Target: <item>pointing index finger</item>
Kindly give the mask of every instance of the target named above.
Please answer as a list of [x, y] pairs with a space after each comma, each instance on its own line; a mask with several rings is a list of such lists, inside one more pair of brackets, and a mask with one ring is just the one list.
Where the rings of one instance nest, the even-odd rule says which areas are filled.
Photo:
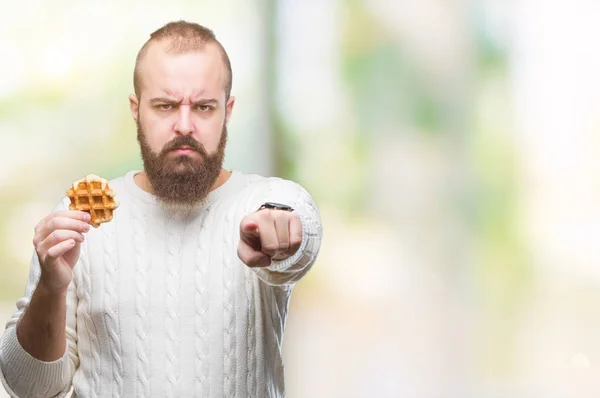
[[244, 223], [242, 226], [242, 232], [245, 234], [255, 236], [257, 237], [260, 236], [259, 231], [258, 225], [255, 221], [251, 221]]

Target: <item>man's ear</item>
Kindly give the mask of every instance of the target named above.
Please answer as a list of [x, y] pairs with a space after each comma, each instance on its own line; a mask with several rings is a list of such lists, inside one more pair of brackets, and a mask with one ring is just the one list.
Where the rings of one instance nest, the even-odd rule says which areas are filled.
[[139, 113], [139, 101], [135, 94], [130, 94], [129, 97], [130, 108], [133, 119], [137, 122], [138, 121]]
[[235, 97], [231, 95], [226, 104], [226, 112], [225, 125], [227, 125], [229, 121], [230, 117], [232, 113], [235, 102]]

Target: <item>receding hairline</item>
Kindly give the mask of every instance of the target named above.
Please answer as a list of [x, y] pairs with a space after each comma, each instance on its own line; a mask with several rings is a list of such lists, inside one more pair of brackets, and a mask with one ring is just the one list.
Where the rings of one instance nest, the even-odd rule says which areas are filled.
[[141, 74], [141, 66], [144, 61], [151, 46], [163, 44], [165, 53], [175, 55], [203, 51], [208, 46], [212, 45], [216, 46], [221, 55], [221, 59], [226, 73], [225, 88], [226, 100], [230, 97], [232, 82], [232, 73], [231, 64], [227, 52], [211, 30], [200, 25], [183, 21], [169, 23], [151, 34], [149, 39], [147, 40], [139, 51], [136, 58], [133, 81], [135, 94], [138, 99], [141, 97], [142, 81]]

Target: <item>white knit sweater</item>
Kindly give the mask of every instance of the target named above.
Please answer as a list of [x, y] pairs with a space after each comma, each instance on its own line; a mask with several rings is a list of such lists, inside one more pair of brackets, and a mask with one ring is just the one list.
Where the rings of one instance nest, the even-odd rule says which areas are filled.
[[[74, 397], [283, 397], [285, 393], [282, 353], [282, 340], [292, 286], [303, 277], [313, 264], [319, 250], [322, 233], [321, 220], [316, 206], [309, 194], [299, 185], [290, 181], [234, 172], [226, 183], [210, 193], [206, 204], [194, 211], [176, 212], [162, 207], [156, 199], [135, 185], [133, 172], [109, 182], [120, 204], [112, 221], [88, 232], [67, 296], [67, 350], [62, 358], [53, 362], [43, 362], [32, 357], [21, 347], [16, 336], [16, 323], [26, 309], [40, 275], [39, 261], [34, 253], [25, 296], [17, 301], [17, 311], [9, 321], [0, 346], [1, 381], [12, 397], [64, 397], [72, 386]], [[266, 201], [290, 204], [301, 218], [303, 229], [302, 245], [294, 256], [265, 268], [251, 268], [242, 263], [237, 254], [240, 220]], [[69, 200], [64, 198], [55, 210], [67, 208]]]

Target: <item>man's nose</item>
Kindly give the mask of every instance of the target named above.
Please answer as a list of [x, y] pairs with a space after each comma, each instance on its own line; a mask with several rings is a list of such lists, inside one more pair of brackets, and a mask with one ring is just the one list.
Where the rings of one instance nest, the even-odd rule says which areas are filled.
[[179, 107], [178, 111], [177, 120], [175, 127], [175, 131], [179, 134], [184, 135], [188, 135], [193, 133], [194, 129], [192, 119], [192, 115], [189, 106], [184, 105]]

